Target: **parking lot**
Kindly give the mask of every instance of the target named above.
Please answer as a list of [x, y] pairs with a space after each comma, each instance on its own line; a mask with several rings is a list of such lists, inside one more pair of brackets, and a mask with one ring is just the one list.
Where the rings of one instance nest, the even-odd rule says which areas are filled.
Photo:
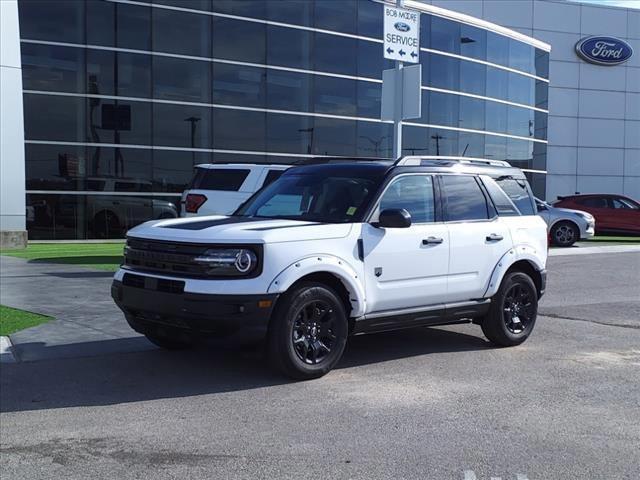
[[[127, 333], [123, 319], [109, 318], [100, 311], [97, 285], [108, 285], [108, 277], [85, 271], [78, 282], [88, 293], [74, 320], [95, 331], [103, 314], [106, 327], [116, 332], [108, 338], [87, 336], [85, 341], [64, 349], [64, 334], [54, 346], [29, 351], [44, 357], [1, 366], [1, 446], [3, 478], [278, 478], [311, 477], [326, 478], [515, 479], [637, 479], [640, 460], [640, 254], [632, 253], [556, 256], [549, 258], [549, 283], [533, 336], [520, 347], [505, 349], [491, 348], [475, 325], [407, 330], [352, 338], [339, 368], [322, 379], [296, 384], [275, 375], [266, 367], [260, 350], [167, 352], [151, 348], [144, 340]], [[3, 269], [3, 276], [13, 272], [12, 285], [36, 280], [37, 275], [20, 280], [14, 270]], [[50, 277], [52, 292], [63, 281]], [[54, 306], [55, 295], [44, 302]], [[81, 289], [72, 295], [83, 298]]]

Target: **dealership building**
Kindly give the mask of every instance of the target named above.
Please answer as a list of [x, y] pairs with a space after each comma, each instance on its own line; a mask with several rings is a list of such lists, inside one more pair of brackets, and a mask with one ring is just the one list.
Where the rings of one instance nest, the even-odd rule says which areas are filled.
[[[382, 71], [394, 65], [383, 58], [382, 27], [383, 1], [367, 0], [1, 0], [1, 218], [4, 243], [20, 242], [25, 229], [30, 239], [79, 239], [123, 237], [125, 229], [147, 219], [177, 216], [181, 192], [191, 179], [194, 164], [216, 162], [292, 163], [313, 156], [392, 158], [393, 124], [380, 120]], [[405, 0], [405, 7], [420, 11], [420, 61], [422, 65], [422, 116], [403, 123], [403, 154], [506, 160], [526, 171], [536, 195], [551, 200], [562, 194], [594, 192], [621, 193], [640, 199], [640, 10], [545, 0]], [[604, 66], [576, 53], [576, 44], [590, 36], [610, 37], [614, 50], [624, 44], [625, 62]]]

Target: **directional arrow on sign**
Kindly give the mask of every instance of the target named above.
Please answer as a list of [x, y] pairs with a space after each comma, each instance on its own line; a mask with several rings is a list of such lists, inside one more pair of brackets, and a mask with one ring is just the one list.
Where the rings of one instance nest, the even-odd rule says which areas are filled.
[[398, 53], [402, 56], [403, 56], [407, 53], [402, 50], [398, 50], [400, 51]]
[[417, 57], [417, 55], [413, 50], [410, 55], [412, 56], [410, 57]]
[[394, 52], [394, 50], [390, 48], [386, 48], [388, 49], [386, 50], [388, 54], [390, 54]]

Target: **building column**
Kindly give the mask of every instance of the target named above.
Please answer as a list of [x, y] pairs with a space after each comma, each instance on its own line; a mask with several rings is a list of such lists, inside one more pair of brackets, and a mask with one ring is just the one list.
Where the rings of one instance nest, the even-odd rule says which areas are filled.
[[20, 51], [19, 22], [17, 0], [0, 0], [0, 247], [5, 248], [25, 247], [27, 242], [26, 215], [24, 131], [21, 60]]

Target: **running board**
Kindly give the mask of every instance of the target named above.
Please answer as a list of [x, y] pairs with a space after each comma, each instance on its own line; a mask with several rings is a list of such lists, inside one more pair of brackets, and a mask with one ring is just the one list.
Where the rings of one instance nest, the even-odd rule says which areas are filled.
[[463, 323], [469, 322], [460, 322], [464, 319], [472, 319], [486, 315], [490, 307], [491, 299], [482, 299], [482, 300], [433, 305], [432, 306], [374, 312], [355, 319], [353, 331], [353, 335], [406, 328]]

